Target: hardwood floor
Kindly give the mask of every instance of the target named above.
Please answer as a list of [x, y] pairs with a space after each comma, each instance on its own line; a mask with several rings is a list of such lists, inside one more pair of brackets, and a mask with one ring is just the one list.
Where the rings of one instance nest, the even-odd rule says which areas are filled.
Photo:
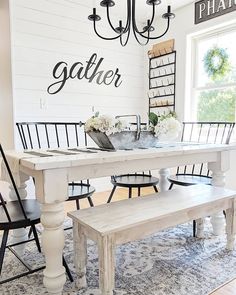
[[224, 285], [213, 292], [208, 295], [236, 295], [236, 279], [235, 279], [230, 282]]
[[[235, 279], [221, 287], [209, 294], [210, 295], [236, 295], [236, 279]], [[93, 201], [95, 205], [100, 205], [106, 203], [110, 193], [110, 191], [105, 191], [107, 192], [101, 192], [95, 193], [93, 197]], [[122, 189], [117, 189], [113, 197], [113, 201], [117, 201], [125, 199], [129, 198], [128, 197], [128, 190], [124, 188], [120, 188]], [[76, 202], [66, 202], [65, 205], [65, 212], [76, 210], [75, 203]], [[142, 190], [142, 196], [154, 193], [153, 188], [146, 188]], [[81, 208], [85, 208], [89, 207], [89, 204], [87, 200], [82, 200], [80, 206], [81, 204]], [[137, 190], [133, 190], [133, 196], [137, 196]]]

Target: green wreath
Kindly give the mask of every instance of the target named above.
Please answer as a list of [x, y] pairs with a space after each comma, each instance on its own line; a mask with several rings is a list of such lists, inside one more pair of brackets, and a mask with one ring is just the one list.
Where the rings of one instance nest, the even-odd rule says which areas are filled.
[[209, 77], [213, 80], [217, 80], [223, 77], [229, 73], [230, 69], [229, 56], [226, 51], [225, 49], [214, 46], [212, 49], [208, 50], [208, 51], [204, 57], [204, 66], [205, 70]]

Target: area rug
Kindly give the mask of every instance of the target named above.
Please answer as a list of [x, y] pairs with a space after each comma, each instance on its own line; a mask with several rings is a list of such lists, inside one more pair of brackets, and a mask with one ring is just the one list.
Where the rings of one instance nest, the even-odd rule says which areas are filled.
[[[236, 277], [236, 251], [232, 252], [225, 250], [226, 236], [218, 237], [213, 236], [209, 221], [207, 221], [204, 239], [197, 239], [192, 237], [192, 224], [185, 224], [160, 232], [145, 239], [130, 243], [117, 247], [116, 256], [116, 284], [114, 295], [205, 295], [232, 278]], [[84, 289], [78, 291], [74, 283], [70, 283], [68, 279], [64, 288], [63, 295], [99, 295], [98, 284], [98, 259], [96, 246], [92, 241], [88, 241], [88, 264], [87, 268], [88, 288]], [[0, 286], [0, 295], [39, 295], [48, 294], [42, 284], [42, 271]], [[24, 269], [10, 253], [7, 253], [2, 278], [8, 277], [9, 275], [19, 273]], [[34, 243], [28, 243], [24, 256], [26, 261], [31, 265], [36, 266], [44, 263], [42, 255], [38, 253]], [[66, 231], [66, 238], [65, 257], [76, 280], [76, 275], [73, 263], [73, 247], [71, 231]]]

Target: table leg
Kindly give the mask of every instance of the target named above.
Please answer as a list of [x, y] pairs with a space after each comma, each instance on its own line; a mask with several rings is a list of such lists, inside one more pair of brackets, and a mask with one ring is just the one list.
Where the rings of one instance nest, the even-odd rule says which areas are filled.
[[230, 250], [234, 250], [235, 237], [236, 233], [236, 199], [234, 199], [232, 208], [226, 210], [226, 225], [227, 243], [227, 249]]
[[[212, 185], [215, 186], [224, 187], [225, 185], [225, 172], [229, 169], [230, 165], [230, 156], [229, 151], [225, 151], [218, 153], [217, 160], [218, 161], [214, 162], [208, 163], [208, 169], [212, 171]], [[213, 232], [215, 235], [219, 235], [224, 233], [225, 231], [225, 218], [222, 209], [222, 211], [216, 214], [211, 217], [211, 221], [213, 228]]]
[[165, 168], [161, 169], [159, 171], [160, 178], [159, 183], [160, 190], [161, 192], [163, 191], [167, 191], [169, 189], [170, 183], [168, 180], [168, 176], [170, 175], [170, 170]]
[[87, 253], [87, 239], [85, 235], [83, 234], [82, 227], [78, 222], [73, 222], [73, 233], [74, 253], [74, 261], [77, 273], [78, 278], [76, 284], [79, 289], [82, 288], [87, 287], [86, 276]]
[[[222, 211], [216, 214], [212, 215], [211, 220], [212, 225], [213, 229], [213, 233], [216, 235], [220, 235], [225, 233], [225, 218], [222, 209]], [[212, 184], [213, 186], [217, 186], [224, 187], [225, 185], [225, 173], [221, 171], [213, 171], [212, 178]]]
[[113, 295], [113, 291], [115, 287], [115, 244], [113, 240], [113, 237], [110, 236], [106, 236], [101, 238], [98, 242], [99, 262], [99, 284], [101, 292], [102, 295]]
[[204, 232], [203, 234], [204, 228], [204, 220], [202, 217], [201, 219], [197, 219], [196, 222], [196, 228], [197, 226], [196, 233], [196, 237], [201, 238], [205, 237], [204, 236]]
[[42, 243], [43, 251], [45, 255], [46, 264], [46, 268], [44, 271], [44, 277], [43, 281], [45, 286], [50, 294], [61, 295], [66, 279], [65, 273], [65, 269], [62, 264], [62, 256], [64, 244], [64, 232], [63, 228], [64, 214], [64, 204], [60, 202], [61, 203], [47, 204], [42, 204], [41, 222], [44, 228], [42, 235]]
[[[28, 231], [24, 228], [19, 228], [21, 229], [16, 229], [12, 231], [10, 244], [11, 242], [12, 244], [28, 240]], [[24, 177], [23, 173], [20, 178], [21, 178], [21, 182], [19, 186], [18, 187], [18, 191], [22, 200], [27, 198], [27, 194], [26, 187], [27, 187], [26, 182], [27, 181], [29, 177], [25, 175]], [[9, 188], [10, 188], [9, 199], [12, 201], [18, 200], [14, 189], [12, 185], [10, 185]], [[24, 253], [24, 252], [26, 244], [22, 244], [16, 247], [17, 254], [18, 253], [21, 257]]]

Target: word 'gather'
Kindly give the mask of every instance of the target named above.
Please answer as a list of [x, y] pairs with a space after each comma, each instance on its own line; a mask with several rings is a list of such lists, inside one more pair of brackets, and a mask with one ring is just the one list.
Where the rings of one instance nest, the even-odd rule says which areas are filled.
[[115, 87], [119, 87], [122, 83], [121, 76], [119, 73], [119, 69], [105, 71], [100, 69], [104, 58], [100, 58], [97, 62], [97, 55], [95, 52], [86, 63], [85, 67], [82, 62], [76, 62], [69, 68], [67, 63], [63, 61], [58, 62], [55, 66], [53, 70], [53, 76], [57, 81], [49, 86], [47, 90], [49, 94], [55, 94], [62, 90], [66, 83], [70, 79], [76, 79], [76, 78], [80, 80], [85, 79], [90, 83], [94, 81], [99, 85], [103, 84], [107, 85], [111, 85], [113, 82]]

